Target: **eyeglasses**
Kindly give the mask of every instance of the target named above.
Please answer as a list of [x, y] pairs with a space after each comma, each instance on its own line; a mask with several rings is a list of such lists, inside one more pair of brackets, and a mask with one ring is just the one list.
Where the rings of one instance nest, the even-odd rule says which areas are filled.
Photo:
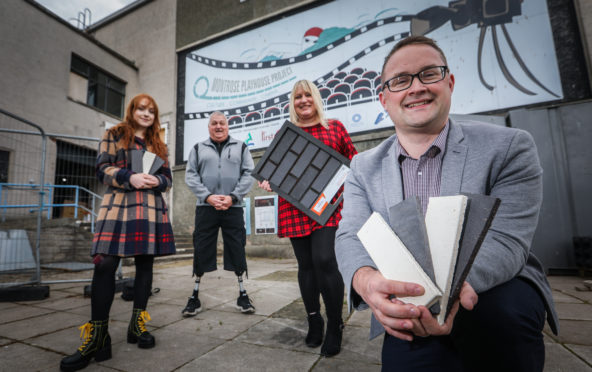
[[415, 77], [417, 77], [422, 84], [432, 84], [443, 80], [448, 70], [448, 66], [435, 66], [433, 67], [429, 67], [415, 74], [402, 74], [394, 77], [386, 81], [383, 85], [382, 89], [388, 88], [389, 91], [394, 92], [402, 91], [408, 89], [412, 84]]

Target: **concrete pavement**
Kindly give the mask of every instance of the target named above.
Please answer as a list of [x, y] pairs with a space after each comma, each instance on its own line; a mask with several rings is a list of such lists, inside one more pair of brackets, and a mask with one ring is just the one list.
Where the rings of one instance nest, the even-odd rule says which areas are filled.
[[[296, 260], [249, 259], [249, 279], [245, 281], [246, 288], [256, 307], [255, 315], [240, 314], [234, 307], [239, 291], [234, 273], [219, 270], [205, 275], [200, 285], [200, 298], [205, 309], [193, 318], [182, 318], [181, 312], [192, 289], [191, 260], [155, 263], [153, 287], [161, 290], [150, 298], [148, 310], [152, 318], [147, 327], [156, 337], [156, 348], [145, 350], [126, 342], [126, 332], [133, 303], [122, 300], [118, 292], [112, 307], [110, 329], [113, 345], [113, 359], [99, 363], [91, 362], [87, 371], [375, 371], [380, 371], [380, 353], [382, 338], [367, 342], [370, 315], [369, 311], [344, 314], [346, 325], [341, 353], [332, 359], [319, 356], [320, 348], [310, 349], [304, 343], [307, 325], [296, 278]], [[50, 298], [41, 301], [0, 303], [0, 371], [56, 371], [63, 356], [72, 353], [80, 344], [78, 327], [90, 319], [90, 300], [83, 297], [83, 286], [89, 283], [61, 283], [51, 285]], [[592, 371], [592, 291], [576, 291], [575, 286], [582, 287], [583, 279], [578, 277], [549, 277], [561, 320], [561, 334], [557, 338], [547, 329], [545, 335], [547, 350], [545, 372], [564, 371]], [[91, 277], [92, 271], [69, 273], [44, 273], [43, 280]], [[133, 266], [124, 268], [125, 277], [133, 276]]]

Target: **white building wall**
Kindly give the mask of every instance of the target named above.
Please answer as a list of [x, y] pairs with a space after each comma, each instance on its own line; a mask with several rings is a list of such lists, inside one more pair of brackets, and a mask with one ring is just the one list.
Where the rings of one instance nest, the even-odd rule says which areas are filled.
[[[0, 3], [0, 108], [39, 125], [48, 133], [98, 138], [103, 134], [105, 122], [117, 123], [122, 119], [101, 111], [69, 97], [71, 56], [75, 53], [100, 68], [126, 82], [126, 103], [130, 92], [137, 92], [139, 88], [138, 69], [127, 59], [119, 57], [114, 53], [92, 41], [88, 37], [31, 2], [20, 0], [5, 0]], [[41, 151], [29, 151], [29, 145], [40, 146], [40, 141], [34, 136], [20, 136], [0, 132], [0, 149], [10, 151], [9, 183], [39, 183], [41, 158]], [[56, 142], [48, 139], [44, 183], [54, 183], [56, 154]], [[0, 114], [0, 127], [31, 131], [36, 129]], [[79, 144], [93, 149], [97, 149], [97, 142], [87, 141]]]

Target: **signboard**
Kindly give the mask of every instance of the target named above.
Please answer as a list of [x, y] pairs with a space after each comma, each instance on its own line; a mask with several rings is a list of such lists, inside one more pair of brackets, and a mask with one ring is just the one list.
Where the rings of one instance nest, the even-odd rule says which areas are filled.
[[277, 229], [278, 199], [277, 195], [272, 195], [268, 196], [256, 196], [254, 199], [255, 231], [255, 235], [264, 234], [277, 234]]
[[301, 79], [313, 80], [321, 92], [328, 117], [341, 120], [350, 133], [370, 131], [393, 126], [377, 99], [381, 84], [381, 69], [385, 57], [395, 43], [413, 33], [434, 38], [447, 56], [450, 72], [456, 76], [451, 112], [459, 114], [475, 113], [562, 99], [563, 95], [546, 0], [514, 0], [500, 1], [478, 0], [456, 1], [422, 0], [413, 1], [395, 0], [336, 0], [208, 45], [180, 52], [179, 87], [179, 156], [185, 161], [193, 144], [208, 137], [207, 123], [211, 112], [218, 110], [228, 115], [231, 135], [244, 141], [253, 149], [268, 147], [284, 120], [289, 118], [289, 95], [294, 82]]

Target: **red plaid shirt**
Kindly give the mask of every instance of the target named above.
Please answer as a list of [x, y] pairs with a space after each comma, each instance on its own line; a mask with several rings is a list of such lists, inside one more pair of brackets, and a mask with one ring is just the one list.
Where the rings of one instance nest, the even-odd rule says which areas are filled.
[[[279, 196], [279, 223], [278, 236], [292, 238], [310, 235], [312, 231], [319, 229], [326, 226], [337, 226], [341, 218], [340, 212], [343, 204], [340, 204], [324, 226], [321, 226], [287, 201]], [[309, 133], [350, 160], [357, 152], [346, 129], [340, 121], [336, 120], [328, 120], [329, 130], [319, 124], [308, 127], [302, 127], [301, 129]], [[341, 194], [342, 190], [341, 188], [333, 200], [334, 201]]]

